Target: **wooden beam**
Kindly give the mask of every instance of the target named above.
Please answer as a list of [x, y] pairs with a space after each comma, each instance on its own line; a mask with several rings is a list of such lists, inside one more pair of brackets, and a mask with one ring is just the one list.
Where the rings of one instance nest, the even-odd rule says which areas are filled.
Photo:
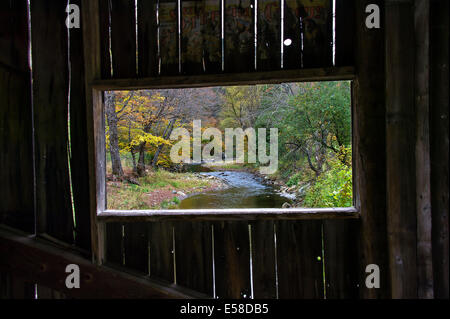
[[[99, 1], [82, 0], [83, 47], [84, 51], [85, 71], [86, 101], [87, 133], [89, 172], [90, 209], [91, 229], [92, 258], [94, 262], [101, 264], [104, 258], [104, 238], [105, 236], [104, 225], [98, 225], [96, 217], [98, 210], [106, 208], [105, 197], [98, 196], [98, 194], [105, 191], [105, 181], [102, 177], [102, 173], [105, 169], [103, 166], [105, 162], [104, 143], [104, 117], [101, 117], [103, 106], [100, 92], [93, 90], [92, 86], [92, 82], [101, 77], [101, 55]], [[99, 152], [97, 148], [103, 147], [103, 152]], [[103, 156], [103, 158], [98, 158], [98, 156]]]
[[449, 51], [449, 0], [433, 0], [429, 3], [431, 7], [430, 54], [430, 148], [432, 224], [434, 297], [444, 299], [449, 297], [449, 171], [449, 77], [449, 65], [448, 61]]
[[[71, 147], [70, 156], [71, 182], [72, 182], [73, 202], [75, 217], [75, 242], [77, 246], [89, 251], [91, 250], [91, 233], [89, 178], [89, 170], [86, 115], [86, 101], [83, 47], [83, 37], [82, 30], [73, 28], [69, 30], [70, 51], [69, 52], [71, 70], [70, 75], [70, 142]], [[71, 0], [71, 3], [81, 6], [81, 0]]]
[[167, 76], [146, 78], [134, 79], [118, 79], [98, 80], [93, 82], [93, 87], [98, 90], [126, 90], [149, 89], [172, 88], [185, 88], [200, 87], [221, 86], [240, 85], [271, 84], [293, 82], [323, 81], [342, 80], [350, 80], [354, 78], [355, 71], [354, 67], [334, 67], [332, 68], [322, 68], [260, 72], [224, 74], [209, 74], [190, 76]]
[[415, 158], [415, 118], [414, 85], [415, 70], [414, 65], [415, 44], [414, 35], [414, 1], [397, 1], [391, 0], [386, 2], [386, 18], [385, 22], [389, 29], [385, 29], [386, 41], [386, 150], [387, 200], [387, 220], [389, 255], [389, 269], [392, 287], [391, 286], [392, 298], [417, 298], [417, 236]]
[[[67, 249], [63, 249], [32, 237], [25, 237], [4, 229], [0, 229], [0, 269], [30, 281], [58, 291], [70, 297], [88, 299], [101, 299], [112, 298], [116, 299], [163, 298], [182, 298], [203, 297], [198, 295], [181, 292], [172, 287], [167, 287], [149, 280], [102, 266], [98, 266], [83, 258]], [[75, 264], [80, 267], [80, 289], [68, 289], [65, 284], [66, 275], [65, 269], [68, 264]]]
[[301, 220], [334, 219], [355, 219], [359, 218], [358, 210], [352, 207], [347, 208], [313, 208], [271, 209], [227, 209], [217, 210], [211, 209], [189, 210], [125, 210], [121, 211], [117, 210], [107, 210], [99, 213], [97, 219], [102, 222], [143, 222], [166, 221], [211, 221], [240, 220]]
[[418, 298], [433, 298], [433, 276], [431, 235], [432, 227], [432, 217], [430, 177], [430, 145], [429, 122], [429, 65], [430, 61], [429, 48], [430, 3], [429, 0], [415, 0], [415, 43], [416, 47], [415, 62], [415, 80], [416, 136], [415, 154], [416, 166], [416, 196], [417, 228], [417, 257], [418, 279]]
[[67, 28], [64, 22], [66, 18], [66, 3], [62, 2], [51, 3], [43, 0], [36, 0], [31, 2], [30, 13], [31, 20], [33, 93], [33, 103], [35, 143], [36, 201], [36, 232], [49, 234], [68, 243], [74, 243], [72, 207], [68, 157], [68, 110], [69, 78], [68, 55], [68, 39]]
[[[353, 84], [353, 142], [355, 182], [355, 206], [359, 208], [361, 213], [360, 252], [361, 265], [360, 270], [360, 297], [365, 298], [389, 298], [390, 288], [388, 272], [386, 229], [386, 191], [385, 162], [386, 158], [385, 147], [385, 76], [384, 67], [385, 63], [384, 34], [384, 25], [382, 20], [381, 29], [367, 29], [365, 25], [366, 14], [365, 9], [368, 4], [377, 4], [381, 10], [381, 16], [384, 17], [384, 1], [363, 0], [365, 1], [356, 1], [356, 61], [357, 77]], [[365, 276], [365, 265], [376, 264], [383, 270], [380, 289], [367, 289], [364, 284]]]

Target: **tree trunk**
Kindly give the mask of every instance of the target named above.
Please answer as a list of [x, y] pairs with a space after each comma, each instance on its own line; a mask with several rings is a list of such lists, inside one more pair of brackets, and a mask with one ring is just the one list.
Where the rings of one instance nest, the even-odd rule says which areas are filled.
[[116, 112], [115, 113], [114, 94], [112, 93], [108, 94], [105, 94], [105, 110], [107, 117], [107, 121], [109, 129], [109, 136], [110, 150], [112, 166], [112, 174], [120, 177], [124, 175], [121, 163], [118, 142], [118, 137], [117, 124], [118, 120]]
[[133, 171], [134, 174], [137, 174], [137, 167], [136, 163], [135, 154], [133, 151], [130, 151], [131, 157], [132, 157]]
[[[167, 140], [170, 136], [173, 130], [174, 122], [175, 124], [175, 119], [171, 119], [169, 123], [163, 134], [163, 138]], [[155, 168], [157, 163], [158, 158], [164, 146], [164, 144], [163, 144], [159, 146], [154, 156], [152, 163], [152, 167]]]
[[139, 157], [137, 167], [137, 175], [141, 177], [144, 176], [145, 176], [145, 144], [147, 143], [143, 142], [139, 147]]

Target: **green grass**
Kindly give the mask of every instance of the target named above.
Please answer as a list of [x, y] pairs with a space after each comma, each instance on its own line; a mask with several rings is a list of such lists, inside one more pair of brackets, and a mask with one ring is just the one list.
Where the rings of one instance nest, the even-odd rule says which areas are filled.
[[175, 209], [181, 201], [175, 196], [170, 200], [166, 200], [155, 206], [148, 205], [152, 190], [153, 191], [166, 188], [172, 190], [181, 191], [186, 193], [195, 189], [204, 187], [205, 188], [210, 186], [211, 182], [209, 179], [202, 179], [191, 173], [173, 173], [163, 170], [151, 171], [147, 176], [138, 179], [140, 185], [129, 184], [125, 182], [119, 184], [119, 187], [110, 186], [108, 190], [107, 204], [109, 209], [130, 210], [161, 209]]
[[154, 172], [150, 172], [148, 176], [143, 177], [139, 179], [140, 184], [141, 182], [141, 187], [146, 187], [151, 190], [165, 188], [163, 187], [170, 186], [177, 189], [190, 189], [195, 187], [208, 186], [210, 181], [198, 178], [197, 176], [191, 173], [174, 173], [163, 170], [158, 170]]
[[137, 210], [152, 209], [145, 200], [146, 193], [140, 191], [133, 187], [125, 186], [118, 190], [108, 196], [107, 201], [108, 207], [109, 209], [130, 210]]

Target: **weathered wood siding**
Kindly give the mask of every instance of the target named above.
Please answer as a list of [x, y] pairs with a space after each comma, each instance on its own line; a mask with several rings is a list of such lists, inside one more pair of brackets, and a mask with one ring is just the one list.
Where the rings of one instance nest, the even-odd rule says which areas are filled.
[[2, 1], [0, 5], [0, 110], [0, 191], [0, 222], [30, 233], [34, 233], [34, 190], [33, 167], [33, 136], [30, 71], [28, 60], [28, 46], [29, 38], [28, 33], [27, 2], [23, 1]]

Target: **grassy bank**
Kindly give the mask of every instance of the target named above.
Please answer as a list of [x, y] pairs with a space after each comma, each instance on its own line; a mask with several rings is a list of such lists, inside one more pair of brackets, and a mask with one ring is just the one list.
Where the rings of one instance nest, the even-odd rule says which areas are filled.
[[131, 210], [158, 209], [176, 209], [181, 200], [187, 195], [197, 193], [223, 188], [224, 184], [220, 180], [213, 178], [205, 178], [194, 173], [172, 173], [164, 170], [150, 171], [147, 176], [135, 179], [139, 185], [132, 184], [126, 181], [107, 181], [107, 205], [108, 209]]

